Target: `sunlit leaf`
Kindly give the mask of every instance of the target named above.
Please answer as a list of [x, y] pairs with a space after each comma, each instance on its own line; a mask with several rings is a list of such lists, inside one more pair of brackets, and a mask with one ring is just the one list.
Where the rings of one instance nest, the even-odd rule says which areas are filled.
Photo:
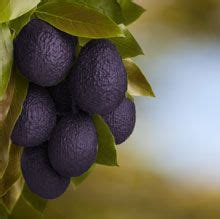
[[144, 54], [141, 48], [138, 43], [133, 36], [129, 31], [124, 25], [120, 25], [122, 30], [123, 30], [125, 37], [121, 37], [113, 38], [111, 40], [116, 46], [119, 52], [123, 59], [124, 58], [135, 57], [139, 55], [143, 55]]
[[26, 202], [28, 204], [33, 208], [38, 211], [38, 212], [42, 214], [43, 213], [45, 209], [47, 204], [47, 200], [43, 199], [37, 195], [31, 192], [29, 188], [28, 188], [26, 184], [25, 184], [23, 189], [22, 196]]
[[37, 6], [38, 3], [40, 3], [40, 0], [1, 0], [0, 3], [0, 23], [6, 22], [10, 20], [14, 19], [26, 13], [32, 9]]
[[9, 27], [5, 24], [0, 24], [0, 100], [2, 100], [3, 96], [4, 95], [7, 88], [8, 83], [10, 79], [11, 72], [13, 60], [13, 41], [12, 36], [10, 32]]
[[147, 80], [139, 67], [130, 59], [127, 59], [123, 60], [126, 70], [128, 78], [128, 93], [133, 96], [150, 96], [155, 97], [155, 95], [152, 89], [150, 84]]
[[123, 33], [118, 25], [106, 16], [94, 9], [76, 3], [58, 2], [48, 3], [43, 5], [37, 9], [36, 14], [39, 18], [46, 21], [57, 28], [63, 31], [73, 35], [78, 36], [92, 38], [106, 38], [123, 36]]
[[14, 31], [15, 35], [18, 35], [21, 29], [30, 21], [31, 17], [35, 10], [36, 9], [32, 9], [32, 10], [16, 19], [10, 21], [9, 25], [10, 29], [12, 29]]
[[87, 172], [82, 175], [78, 177], [72, 177], [71, 180], [73, 184], [75, 187], [76, 188], [91, 174], [95, 167], [95, 164], [91, 166]]
[[24, 181], [23, 177], [20, 177], [11, 188], [2, 198], [2, 201], [8, 212], [9, 213], [11, 213], [16, 204], [20, 197], [23, 189]]
[[124, 24], [127, 25], [133, 22], [139, 18], [145, 11], [145, 9], [144, 9], [140, 6], [130, 0], [117, 0], [117, 1], [121, 7], [122, 12], [124, 19]]
[[22, 110], [23, 100], [24, 102], [27, 93], [28, 85], [28, 81], [16, 70], [14, 70], [12, 77], [13, 77], [14, 85], [13, 97], [11, 103], [10, 108], [4, 121], [0, 123], [0, 140], [1, 138], [0, 145], [0, 178], [1, 178], [8, 164], [9, 159], [9, 155], [10, 137], [15, 124]]
[[[125, 36], [126, 37], [115, 37], [110, 39], [117, 48], [122, 58], [136, 57], [136, 56], [144, 54], [141, 48], [138, 43], [133, 36], [129, 31], [124, 25], [120, 25], [121, 29], [122, 29]], [[79, 42], [80, 46], [83, 46], [91, 40], [91, 39], [79, 37]]]
[[117, 161], [117, 155], [114, 138], [108, 126], [101, 117], [102, 116], [96, 115], [94, 116], [93, 117], [93, 121], [96, 127], [98, 138], [98, 152], [97, 156], [96, 163], [99, 164], [110, 166], [118, 166]]
[[18, 180], [21, 175], [20, 165], [20, 161], [22, 152], [22, 148], [17, 146], [13, 144], [11, 144], [10, 148], [9, 157], [9, 161], [7, 167], [3, 176], [0, 180], [0, 197], [1, 197], [6, 194], [13, 184]]

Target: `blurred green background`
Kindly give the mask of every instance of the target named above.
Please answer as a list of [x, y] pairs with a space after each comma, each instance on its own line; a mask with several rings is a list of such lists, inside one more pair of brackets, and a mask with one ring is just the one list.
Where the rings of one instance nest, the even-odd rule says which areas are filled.
[[153, 87], [157, 97], [153, 99], [149, 98], [136, 98], [137, 112], [137, 124], [134, 134], [125, 144], [118, 147], [120, 167], [116, 168], [97, 166], [95, 170], [83, 184], [76, 191], [72, 187], [59, 199], [49, 202], [43, 218], [21, 199], [12, 216], [13, 219], [22, 219], [27, 218], [36, 219], [40, 218], [47, 219], [94, 219], [131, 219], [135, 218], [152, 219], [191, 219], [220, 219], [220, 122], [220, 75], [220, 0], [139, 0], [138, 2], [146, 9], [146, 13], [136, 22], [129, 27], [144, 49], [146, 55], [135, 59], [145, 71], [147, 76]]

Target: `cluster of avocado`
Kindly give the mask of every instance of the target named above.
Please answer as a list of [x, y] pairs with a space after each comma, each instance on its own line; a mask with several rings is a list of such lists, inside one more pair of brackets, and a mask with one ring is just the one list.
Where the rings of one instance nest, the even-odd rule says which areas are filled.
[[107, 39], [92, 40], [83, 47], [77, 58], [77, 37], [69, 35], [38, 19], [32, 19], [20, 32], [15, 41], [15, 61], [20, 71], [30, 82], [27, 96], [24, 102], [22, 112], [15, 125], [11, 138], [14, 143], [24, 147], [21, 163], [21, 167], [24, 179], [29, 187], [33, 192], [46, 199], [54, 199], [61, 195], [69, 185], [71, 177], [76, 177], [81, 175], [87, 171], [95, 162], [98, 148], [96, 129], [91, 118], [95, 114], [101, 115], [110, 128], [115, 139], [116, 144], [120, 144], [128, 138], [134, 129], [135, 121], [135, 106], [133, 102], [126, 98], [127, 84], [127, 75], [121, 58], [115, 46]]

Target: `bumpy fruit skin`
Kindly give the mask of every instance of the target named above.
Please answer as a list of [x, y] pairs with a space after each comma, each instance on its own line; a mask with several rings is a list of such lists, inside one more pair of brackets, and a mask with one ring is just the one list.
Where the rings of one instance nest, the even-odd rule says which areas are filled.
[[104, 115], [103, 114], [103, 118], [108, 125], [115, 139], [116, 144], [120, 144], [124, 142], [132, 133], [135, 126], [136, 119], [136, 115], [135, 104], [131, 101], [129, 99], [125, 98], [122, 102], [115, 110], [108, 114]]
[[27, 147], [31, 147], [36, 146], [46, 141], [49, 137], [56, 123], [56, 111], [54, 103], [49, 93], [46, 89], [33, 84], [30, 84], [27, 96], [24, 102], [22, 112], [15, 125], [11, 138], [14, 143], [21, 146]]
[[23, 74], [32, 82], [39, 85], [44, 86], [52, 86], [56, 85], [64, 79], [72, 66], [74, 60], [76, 55], [76, 45], [77, 41], [76, 37], [71, 36], [53, 27], [47, 23], [41, 20], [37, 19], [32, 19], [21, 31], [16, 39], [14, 44], [15, 52], [15, 59], [18, 66], [22, 74]]
[[69, 88], [70, 86], [70, 91], [77, 102], [78, 105], [83, 111], [91, 113], [105, 114], [111, 111], [117, 107], [123, 99], [125, 95], [127, 88], [127, 77], [124, 65], [123, 66], [122, 60], [116, 48], [109, 40], [102, 39], [100, 40], [91, 40], [81, 51], [72, 73]]
[[61, 175], [65, 177], [79, 176], [86, 172], [96, 160], [97, 150], [97, 137], [96, 130], [91, 118], [87, 114], [81, 113], [77, 115], [68, 115], [60, 120], [57, 125], [53, 132], [49, 141], [49, 145], [48, 150], [49, 159], [54, 169]]
[[47, 151], [47, 144], [43, 144], [43, 145], [37, 147], [24, 149], [21, 161], [21, 166], [24, 179], [31, 191], [37, 194], [41, 197], [45, 199], [54, 199], [58, 197], [64, 193], [70, 182], [70, 178], [65, 178], [59, 175], [52, 167], [49, 161]]
[[76, 102], [72, 100], [68, 87], [68, 81], [66, 80], [62, 81], [62, 82], [55, 86], [51, 87], [48, 88], [51, 95], [53, 99], [56, 106], [56, 109], [58, 116], [62, 116], [70, 112], [71, 112], [74, 114], [78, 113], [79, 110], [77, 106], [76, 107]]

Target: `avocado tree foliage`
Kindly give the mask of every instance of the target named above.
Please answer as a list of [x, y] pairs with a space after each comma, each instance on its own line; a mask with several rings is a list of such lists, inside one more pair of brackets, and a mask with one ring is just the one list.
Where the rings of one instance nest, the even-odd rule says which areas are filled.
[[[123, 60], [127, 72], [128, 82], [128, 88], [127, 95], [130, 99], [133, 96], [155, 96], [149, 83], [140, 69], [131, 58], [135, 57], [139, 55], [143, 55], [143, 51], [133, 36], [128, 30], [127, 26], [139, 18], [145, 10], [143, 8], [130, 0], [9, 0], [1, 0], [0, 3], [0, 198], [1, 202], [0, 207], [0, 218], [8, 218], [13, 210], [17, 202], [21, 197], [30, 205], [42, 214], [46, 206], [46, 200], [42, 199], [36, 195], [31, 193], [25, 184], [20, 169], [20, 161], [22, 149], [12, 144], [10, 137], [15, 124], [21, 112], [22, 106], [26, 96], [28, 87], [28, 82], [19, 72], [13, 62], [13, 41], [20, 31], [32, 18], [36, 17], [47, 22], [58, 29], [67, 33], [78, 37], [79, 41], [79, 49], [92, 39], [99, 39], [103, 38], [110, 39], [117, 48]], [[96, 162], [98, 164], [110, 166], [118, 166], [117, 155], [114, 138], [109, 128], [101, 117], [97, 115], [92, 118], [97, 129], [99, 150]], [[79, 177], [72, 177], [72, 185], [76, 187], [81, 184], [86, 177], [94, 170], [94, 164], [86, 173]]]

